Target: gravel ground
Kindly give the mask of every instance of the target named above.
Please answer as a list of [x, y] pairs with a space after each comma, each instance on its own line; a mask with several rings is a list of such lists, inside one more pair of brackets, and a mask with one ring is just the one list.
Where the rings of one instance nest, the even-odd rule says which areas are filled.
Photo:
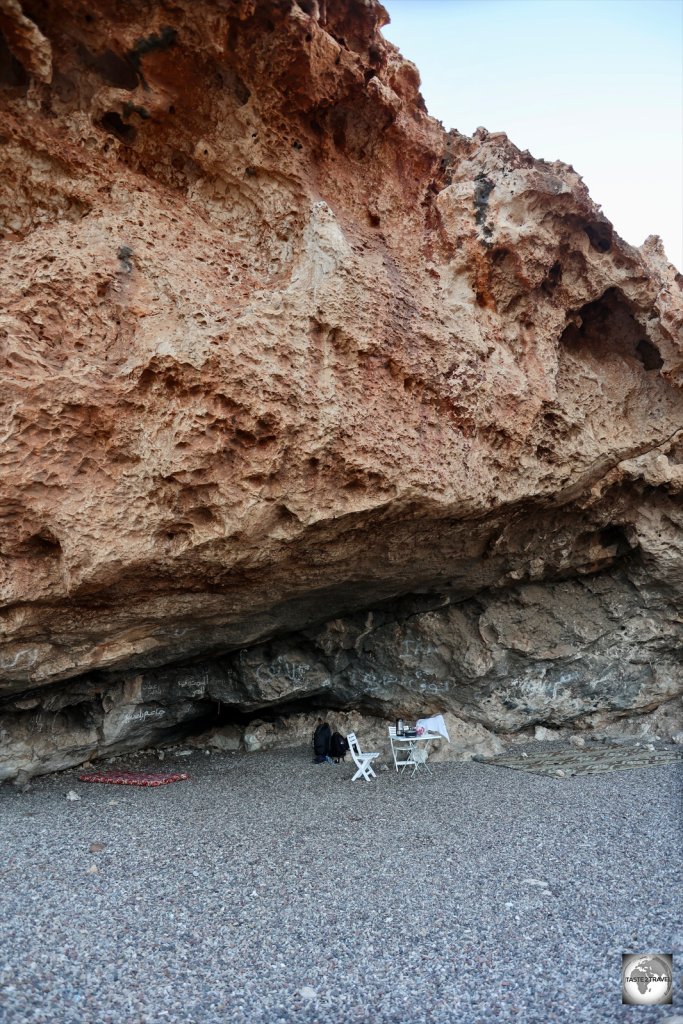
[[[373, 783], [351, 783], [352, 765], [312, 765], [307, 750], [244, 755], [167, 752], [162, 768], [189, 771], [190, 781], [155, 789], [80, 784], [75, 770], [36, 780], [28, 792], [0, 786], [0, 1018], [4, 1024], [190, 1024], [282, 1022], [443, 1022], [465, 1024], [500, 1022], [659, 1022], [683, 1013], [683, 926], [681, 920], [681, 767], [675, 766], [560, 780], [473, 763], [443, 763], [416, 780], [383, 771]], [[620, 1001], [621, 953], [674, 951], [674, 1007], [626, 1007]], [[112, 766], [159, 770], [160, 762], [151, 754], [118, 760]], [[80, 794], [77, 803], [64, 799], [70, 789]]]

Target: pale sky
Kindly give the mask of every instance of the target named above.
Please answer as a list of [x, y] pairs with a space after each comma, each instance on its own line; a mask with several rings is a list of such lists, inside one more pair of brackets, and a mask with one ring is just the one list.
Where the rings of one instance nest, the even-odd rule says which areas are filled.
[[478, 126], [505, 132], [517, 146], [549, 161], [559, 159], [574, 166], [621, 236], [631, 244], [640, 245], [648, 234], [661, 235], [670, 261], [683, 270], [683, 0], [382, 0], [392, 19], [382, 33], [419, 67], [423, 93], [429, 112], [449, 127], [471, 135]]

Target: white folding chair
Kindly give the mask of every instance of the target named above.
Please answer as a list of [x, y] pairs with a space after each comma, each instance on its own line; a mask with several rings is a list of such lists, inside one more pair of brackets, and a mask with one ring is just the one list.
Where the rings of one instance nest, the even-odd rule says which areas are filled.
[[357, 739], [355, 733], [348, 733], [347, 738], [349, 748], [352, 758], [358, 769], [353, 777], [351, 781], [355, 781], [362, 777], [367, 781], [376, 776], [371, 764], [373, 760], [380, 756], [379, 752], [367, 753], [362, 752]]

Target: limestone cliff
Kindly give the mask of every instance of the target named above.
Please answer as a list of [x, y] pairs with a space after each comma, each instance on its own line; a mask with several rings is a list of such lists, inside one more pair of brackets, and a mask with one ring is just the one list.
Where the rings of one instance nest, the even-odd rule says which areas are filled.
[[[424, 110], [417, 71], [380, 34], [387, 15], [375, 0], [184, 0], [143, 2], [0, 0], [0, 418], [0, 695], [4, 702], [6, 774], [55, 766], [90, 752], [162, 737], [188, 720], [209, 718], [216, 700], [236, 714], [323, 703], [387, 713], [445, 709], [497, 732], [651, 710], [681, 693], [683, 554], [683, 283], [654, 237], [637, 251], [618, 237], [571, 166], [537, 161], [501, 134], [445, 132]], [[37, 739], [48, 731], [57, 754], [48, 756]]]

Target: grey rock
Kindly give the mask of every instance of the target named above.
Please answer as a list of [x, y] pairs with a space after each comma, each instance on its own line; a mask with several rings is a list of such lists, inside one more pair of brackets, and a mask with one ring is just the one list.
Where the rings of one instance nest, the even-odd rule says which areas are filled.
[[[204, 728], [197, 745], [220, 750], [259, 750], [303, 741], [276, 722], [328, 708], [382, 720], [381, 736], [386, 735], [386, 723], [399, 715], [415, 718], [438, 711], [452, 715], [458, 734], [458, 756], [496, 753], [495, 746], [531, 729], [536, 739], [568, 741], [577, 725], [576, 745], [588, 738], [674, 738], [681, 735], [683, 668], [679, 655], [683, 628], [671, 590], [637, 574], [641, 570], [610, 567], [598, 575], [546, 584], [521, 582], [456, 603], [449, 594], [414, 595], [192, 666], [171, 666], [111, 679], [107, 685], [88, 677], [33, 695], [28, 708], [23, 698], [0, 709], [0, 779], [24, 778], [73, 766], [96, 757], [176, 742]], [[252, 716], [247, 725], [229, 722], [206, 729], [217, 712]], [[436, 758], [456, 756], [454, 747], [433, 752]]]

